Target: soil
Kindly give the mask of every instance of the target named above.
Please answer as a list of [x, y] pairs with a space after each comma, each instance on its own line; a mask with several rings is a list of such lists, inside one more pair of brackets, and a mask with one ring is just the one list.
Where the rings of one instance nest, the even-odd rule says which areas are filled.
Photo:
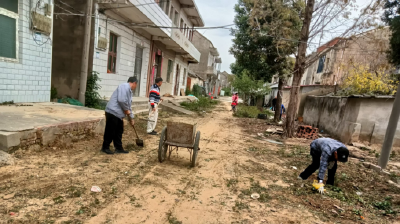
[[[33, 147], [28, 150], [19, 150], [14, 153], [15, 165], [0, 168], [0, 223], [62, 223], [66, 224], [89, 223], [168, 223], [172, 224], [187, 223], [319, 223], [394, 223], [399, 220], [397, 214], [400, 203], [400, 189], [386, 183], [389, 178], [397, 183], [397, 175], [384, 176], [363, 167], [359, 160], [352, 159], [348, 163], [339, 165], [335, 187], [328, 187], [326, 195], [321, 195], [312, 190], [312, 182], [317, 178], [315, 174], [306, 181], [297, 180], [297, 176], [311, 161], [308, 153], [310, 140], [300, 139], [282, 139], [279, 135], [261, 136], [254, 133], [264, 133], [270, 125], [255, 119], [242, 119], [233, 117], [228, 103], [222, 103], [213, 111], [201, 117], [190, 117], [161, 113], [156, 131], [160, 132], [167, 121], [179, 121], [197, 125], [197, 130], [201, 131], [200, 150], [195, 168], [190, 168], [189, 153], [185, 148], [171, 154], [171, 158], [159, 164], [157, 155], [159, 136], [145, 135], [146, 123], [137, 119], [137, 127], [139, 134], [145, 142], [145, 147], [140, 148], [135, 145], [135, 136], [132, 129], [126, 124], [123, 139], [125, 147], [131, 153], [120, 155], [107, 155], [100, 152], [103, 137], [97, 136], [67, 145], [60, 144], [54, 147]], [[101, 188], [101, 192], [90, 192], [93, 185]], [[267, 138], [284, 143], [278, 144], [267, 142]], [[255, 193], [259, 195], [257, 200], [250, 196]]]

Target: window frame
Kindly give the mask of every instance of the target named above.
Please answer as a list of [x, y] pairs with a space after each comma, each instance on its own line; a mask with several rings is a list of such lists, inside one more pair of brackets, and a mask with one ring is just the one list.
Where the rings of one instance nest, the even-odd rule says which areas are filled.
[[171, 4], [170, 0], [167, 0], [166, 2], [165, 11], [164, 9], [165, 14], [169, 17], [169, 15]]
[[173, 6], [174, 5], [171, 5], [170, 10], [169, 14], [170, 13], [169, 17], [172, 21], [173, 23], [174, 21], [174, 16], [175, 10]]
[[174, 66], [174, 62], [170, 59], [168, 59], [167, 75], [166, 81], [167, 83], [171, 83], [171, 75], [173, 71]]
[[[116, 74], [117, 70], [117, 66], [118, 46], [118, 40], [119, 36], [114, 33], [110, 32], [109, 39], [109, 44], [107, 58], [107, 73], [110, 74]], [[111, 70], [113, 63], [114, 65], [114, 70], [115, 71]], [[111, 64], [110, 63], [110, 56], [112, 57]], [[113, 36], [114, 38], [111, 37]], [[113, 46], [114, 48], [111, 47]], [[111, 51], [114, 50], [116, 51]], [[112, 40], [112, 44], [111, 42]], [[110, 68], [109, 66], [110, 64]]]
[[[18, 12], [16, 12], [10, 11], [4, 8], [0, 8], [0, 15], [2, 15], [10, 18], [15, 19], [16, 23], [15, 22], [16, 30], [15, 46], [16, 54], [16, 58], [9, 58], [0, 56], [0, 61], [11, 62], [19, 62], [19, 28], [18, 30], [19, 24], [19, 7], [18, 8]], [[19, 6], [19, 2], [18, 1], [18, 6]]]
[[179, 14], [177, 10], [175, 10], [175, 15], [174, 13], [175, 17], [174, 15], [174, 21], [173, 21], [176, 26], [179, 27]]

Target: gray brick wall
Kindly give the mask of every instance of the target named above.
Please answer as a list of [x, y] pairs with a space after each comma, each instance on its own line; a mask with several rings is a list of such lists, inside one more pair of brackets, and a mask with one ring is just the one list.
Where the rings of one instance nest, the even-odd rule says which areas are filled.
[[18, 61], [14, 62], [6, 60], [0, 60], [0, 102], [9, 101], [13, 100], [15, 102], [46, 102], [50, 101], [51, 75], [52, 42], [46, 35], [42, 34], [41, 39], [35, 42], [33, 33], [29, 28], [29, 0], [19, 0], [18, 38]]

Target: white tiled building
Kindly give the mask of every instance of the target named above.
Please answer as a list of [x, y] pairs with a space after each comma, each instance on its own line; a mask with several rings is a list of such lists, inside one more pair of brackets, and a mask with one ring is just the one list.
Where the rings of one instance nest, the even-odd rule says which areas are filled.
[[[0, 0], [0, 82], [0, 103], [7, 101], [22, 102], [45, 102], [50, 100], [50, 93], [52, 45], [51, 34], [44, 34], [37, 30], [33, 32], [30, 26], [31, 19], [29, 9], [33, 7], [28, 0]], [[37, 13], [44, 16], [51, 21], [53, 16], [50, 11], [46, 11], [49, 14], [45, 16], [45, 10], [42, 8], [51, 7], [52, 0], [47, 0], [42, 2], [38, 9], [33, 8]]]

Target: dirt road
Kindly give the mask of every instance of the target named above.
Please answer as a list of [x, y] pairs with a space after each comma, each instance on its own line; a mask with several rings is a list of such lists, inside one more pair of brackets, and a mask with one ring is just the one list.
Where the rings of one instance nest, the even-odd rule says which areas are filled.
[[[17, 165], [0, 168], [0, 210], [0, 223], [81, 223], [155, 223], [188, 224], [211, 223], [330, 223], [329, 216], [349, 223], [360, 219], [350, 211], [336, 216], [326, 212], [334, 209], [334, 205], [344, 206], [338, 199], [322, 197], [309, 189], [312, 181], [302, 182], [296, 179], [300, 169], [304, 168], [309, 161], [307, 155], [309, 140], [288, 141], [286, 145], [279, 145], [267, 142], [245, 133], [243, 129], [253, 124], [240, 122], [238, 118], [233, 118], [229, 110], [229, 103], [224, 102], [210, 114], [198, 118], [161, 115], [161, 121], [156, 130], [160, 130], [167, 120], [179, 121], [196, 124], [201, 133], [200, 149], [197, 167], [190, 168], [188, 152], [184, 149], [172, 154], [170, 159], [160, 164], [157, 159], [158, 136], [146, 136], [144, 149], [140, 149], [133, 145], [132, 131], [127, 128], [122, 141], [131, 152], [126, 155], [106, 155], [99, 152], [101, 144], [101, 136], [97, 136], [90, 140], [51, 148], [39, 148], [16, 152]], [[99, 193], [90, 192], [91, 186], [98, 186], [103, 190]], [[143, 135], [145, 124], [138, 124]], [[250, 197], [256, 193], [260, 196], [257, 200]], [[386, 219], [380, 219], [376, 222], [382, 223]], [[352, 168], [357, 176], [357, 169]]]

